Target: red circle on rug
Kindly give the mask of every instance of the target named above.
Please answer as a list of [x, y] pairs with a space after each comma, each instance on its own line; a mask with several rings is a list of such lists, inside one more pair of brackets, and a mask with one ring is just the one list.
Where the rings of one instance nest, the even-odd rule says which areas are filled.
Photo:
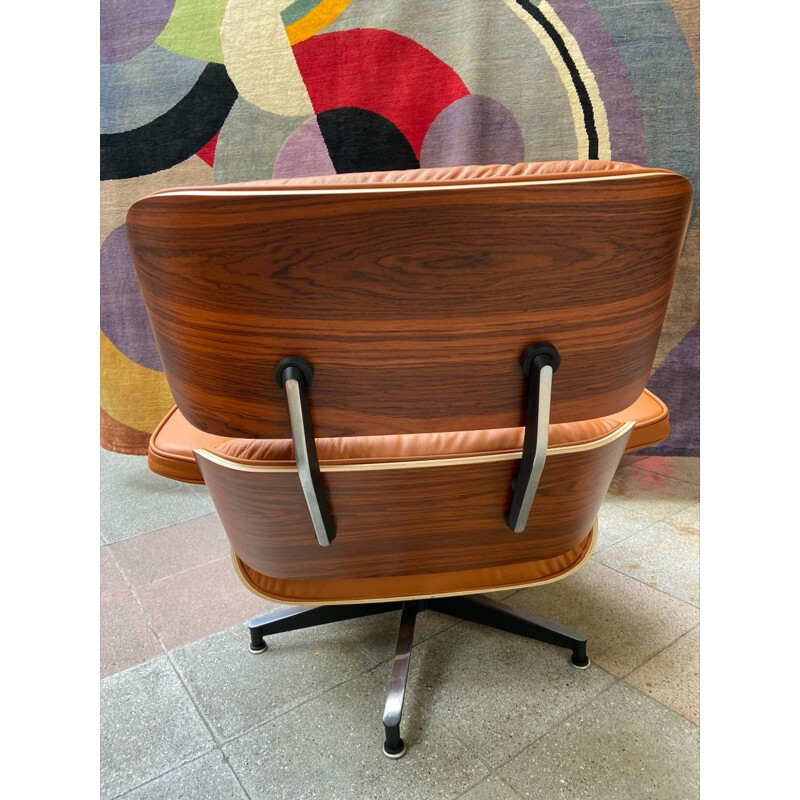
[[418, 159], [425, 134], [436, 116], [452, 102], [470, 93], [463, 81], [451, 67], [412, 39], [387, 30], [364, 28], [316, 35], [293, 46], [294, 55], [316, 114], [340, 107], [353, 107], [373, 111], [391, 121], [404, 134]]

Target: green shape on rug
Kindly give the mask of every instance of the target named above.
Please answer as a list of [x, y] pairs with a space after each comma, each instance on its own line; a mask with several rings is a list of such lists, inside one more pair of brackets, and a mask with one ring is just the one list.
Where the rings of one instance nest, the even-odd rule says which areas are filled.
[[228, 0], [177, 0], [171, 16], [166, 26], [156, 40], [158, 45], [174, 53], [206, 61], [224, 63], [220, 34], [223, 19]]

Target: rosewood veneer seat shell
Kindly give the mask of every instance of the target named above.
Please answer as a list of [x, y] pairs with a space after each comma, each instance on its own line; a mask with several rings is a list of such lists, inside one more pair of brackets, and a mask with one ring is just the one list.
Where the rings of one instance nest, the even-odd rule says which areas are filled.
[[[276, 449], [271, 441], [231, 440], [209, 451], [197, 450], [196, 457], [231, 542], [236, 567], [246, 586], [257, 593], [281, 602], [310, 604], [397, 600], [475, 593], [556, 580], [576, 569], [590, 554], [596, 538], [596, 517], [634, 424], [607, 418], [555, 426], [529, 525], [529, 535], [511, 533], [503, 518], [511, 497], [511, 483], [519, 467], [520, 451], [505, 447], [503, 430], [406, 437], [404, 452], [371, 444], [355, 457], [344, 458], [334, 439], [330, 451], [320, 450], [321, 466], [332, 500], [338, 531], [331, 546], [321, 549], [309, 534], [304, 501], [289, 448]], [[366, 439], [400, 439], [396, 437], [360, 437]], [[449, 446], [460, 437], [461, 447]]]

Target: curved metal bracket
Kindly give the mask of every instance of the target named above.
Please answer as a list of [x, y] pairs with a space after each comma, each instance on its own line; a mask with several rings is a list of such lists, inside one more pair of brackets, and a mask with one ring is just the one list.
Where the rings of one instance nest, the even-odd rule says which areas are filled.
[[560, 357], [556, 348], [548, 343], [535, 343], [526, 348], [520, 360], [522, 367], [529, 379], [525, 431], [520, 469], [517, 478], [512, 484], [514, 491], [512, 502], [506, 521], [513, 532], [522, 534], [527, 523], [540, 478], [545, 464], [548, 440], [552, 382], [553, 374], [560, 364]]
[[316, 449], [308, 397], [308, 388], [313, 378], [313, 369], [309, 363], [300, 357], [291, 356], [281, 360], [275, 370], [276, 383], [285, 391], [295, 457], [299, 477], [318, 543], [322, 546], [328, 546], [336, 536], [336, 530], [329, 507], [328, 496], [323, 483]]

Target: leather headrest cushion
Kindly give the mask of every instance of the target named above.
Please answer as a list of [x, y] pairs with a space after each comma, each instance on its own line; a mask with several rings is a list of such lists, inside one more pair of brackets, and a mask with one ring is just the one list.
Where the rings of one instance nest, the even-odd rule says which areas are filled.
[[369, 185], [375, 188], [385, 185], [412, 184], [421, 186], [491, 182], [499, 180], [511, 182], [518, 180], [552, 180], [578, 178], [599, 173], [634, 174], [663, 173], [663, 169], [647, 168], [624, 162], [588, 160], [574, 160], [524, 163], [514, 165], [504, 164], [455, 166], [376, 172], [348, 173], [308, 177], [252, 181], [239, 183], [221, 184], [211, 187], [183, 187], [179, 190], [169, 188], [163, 192], [191, 191], [195, 188], [202, 188], [206, 191], [247, 190], [316, 187], [347, 187]]

